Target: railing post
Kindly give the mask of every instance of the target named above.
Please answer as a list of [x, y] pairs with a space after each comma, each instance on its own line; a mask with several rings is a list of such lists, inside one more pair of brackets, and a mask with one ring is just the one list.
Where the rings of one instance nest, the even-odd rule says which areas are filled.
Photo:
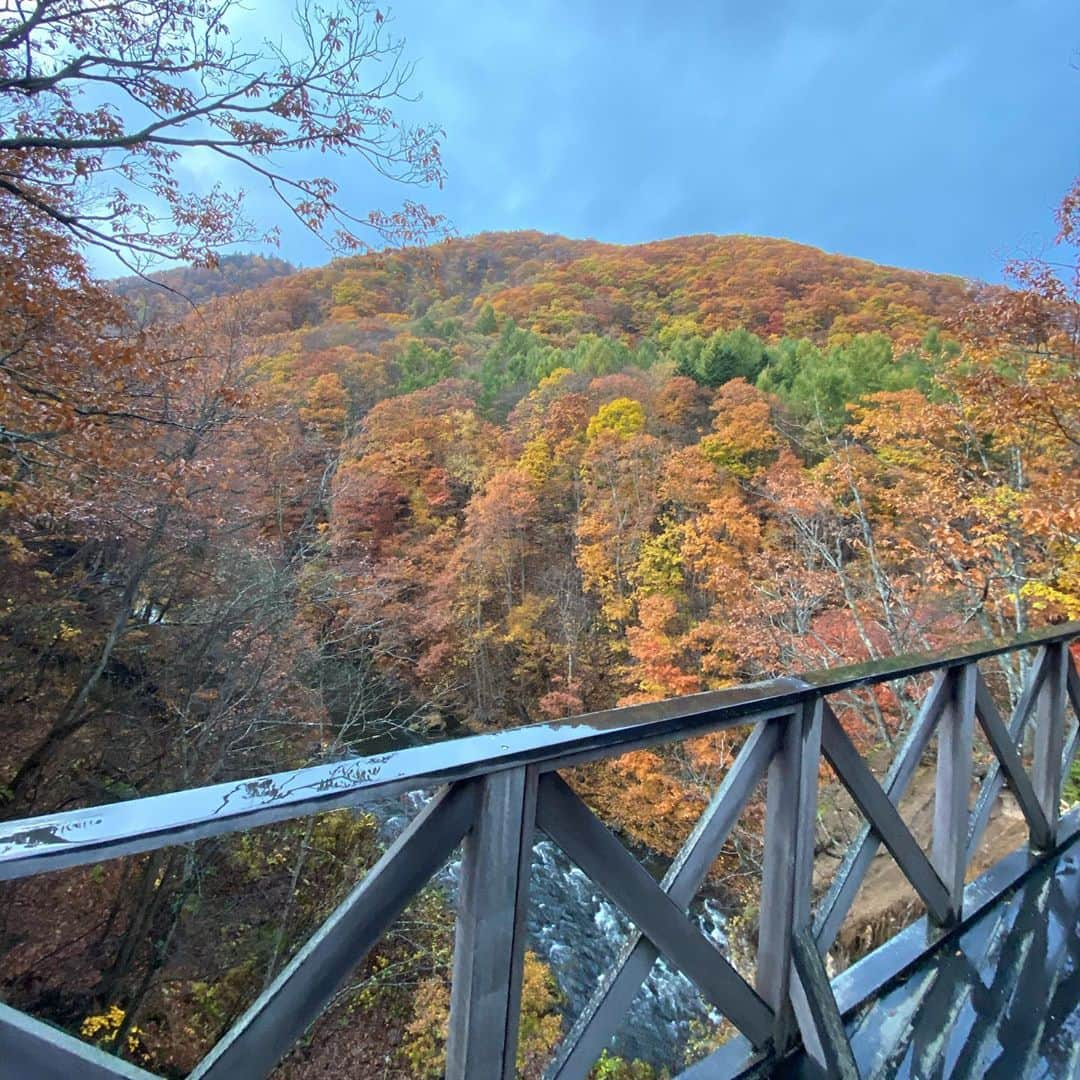
[[514, 1077], [525, 944], [525, 926], [536, 806], [537, 776], [535, 768], [517, 768], [487, 775], [484, 779], [479, 812], [474, 828], [466, 835], [459, 893], [446, 1072], [447, 1080], [471, 1080], [479, 1077], [508, 1080]]
[[775, 1012], [774, 1047], [781, 1054], [789, 1047], [797, 1030], [790, 1002], [793, 955], [792, 943], [795, 932], [810, 929], [812, 876], [817, 814], [817, 785], [820, 757], [823, 701], [816, 696], [786, 720], [774, 721], [784, 725], [783, 733], [768, 770], [765, 845], [757, 967], [757, 992]]
[[1049, 846], [1053, 847], [1056, 840], [1063, 778], [1061, 768], [1064, 740], [1064, 725], [1069, 655], [1067, 643], [1047, 646], [1046, 672], [1037, 701], [1036, 725], [1034, 735], [1033, 786], [1049, 827]]
[[950, 682], [948, 701], [939, 725], [933, 835], [932, 862], [948, 892], [950, 910], [947, 925], [952, 925], [961, 918], [967, 861], [966, 857], [969, 828], [969, 803], [973, 772], [972, 762], [977, 670], [976, 664], [967, 664], [950, 670], [948, 677]]

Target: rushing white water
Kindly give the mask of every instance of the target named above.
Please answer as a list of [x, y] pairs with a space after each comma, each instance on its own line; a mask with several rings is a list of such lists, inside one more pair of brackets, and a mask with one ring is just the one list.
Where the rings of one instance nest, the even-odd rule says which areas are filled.
[[[586, 875], [552, 842], [543, 838], [534, 844], [528, 925], [531, 946], [550, 966], [566, 999], [565, 1010], [568, 1025], [581, 1012], [603, 975], [611, 969], [632, 929], [628, 919], [596, 889]], [[703, 1003], [690, 981], [658, 960], [609, 1047], [614, 1054], [672, 1068], [680, 1066], [691, 1021], [703, 1018], [715, 1023], [720, 1018]], [[385, 842], [393, 840], [431, 797], [427, 791], [413, 791], [397, 799], [386, 800], [368, 807], [380, 820], [380, 835]], [[726, 946], [725, 916], [714, 902], [707, 900], [691, 909], [702, 931], [721, 947]], [[451, 898], [456, 894], [460, 872], [460, 859], [453, 859], [438, 876]]]

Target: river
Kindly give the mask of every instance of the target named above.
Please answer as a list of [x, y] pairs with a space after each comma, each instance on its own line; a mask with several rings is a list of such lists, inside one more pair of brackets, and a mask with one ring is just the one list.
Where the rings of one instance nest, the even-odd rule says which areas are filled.
[[[594, 889], [586, 875], [551, 841], [543, 838], [534, 845], [528, 923], [531, 948], [549, 964], [564, 996], [567, 1025], [580, 1013], [603, 974], [611, 968], [631, 930], [630, 923], [616, 907]], [[629, 1059], [638, 1058], [652, 1065], [677, 1070], [683, 1063], [683, 1055], [692, 1020], [718, 1021], [720, 1017], [703, 1003], [692, 983], [661, 961], [657, 961], [610, 1046], [610, 1052]], [[430, 797], [428, 792], [414, 791], [395, 799], [384, 800], [367, 807], [379, 818], [382, 840], [392, 842]], [[692, 912], [703, 932], [719, 945], [725, 945], [725, 917], [716, 901], [696, 902]], [[461, 861], [455, 858], [440, 874], [439, 879], [452, 899], [456, 893]]]

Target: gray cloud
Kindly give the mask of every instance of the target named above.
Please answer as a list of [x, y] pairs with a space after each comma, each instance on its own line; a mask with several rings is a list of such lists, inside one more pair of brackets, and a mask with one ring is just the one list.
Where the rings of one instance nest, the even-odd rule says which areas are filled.
[[[445, 127], [448, 186], [424, 198], [466, 234], [489, 229], [535, 228], [623, 243], [697, 232], [759, 232], [893, 264], [994, 278], [1003, 253], [1052, 233], [1051, 209], [1080, 165], [1079, 75], [1069, 63], [1077, 42], [1074, 5], [1044, 0], [957, 0], [953, 3], [766, 0], [673, 0], [666, 4], [636, 0], [540, 0], [533, 2], [398, 0], [391, 13], [418, 64], [415, 85], [424, 99], [403, 114]], [[354, 208], [388, 207], [414, 193], [386, 183], [350, 163], [317, 158], [304, 166], [334, 174]], [[326, 252], [293, 226], [284, 228], [283, 255], [309, 263], [324, 261]], [[287, 27], [285, 0], [259, 1], [258, 14], [238, 27], [245, 38], [274, 11], [273, 24]], [[259, 216], [278, 216], [273, 201], [252, 187], [249, 204]]]

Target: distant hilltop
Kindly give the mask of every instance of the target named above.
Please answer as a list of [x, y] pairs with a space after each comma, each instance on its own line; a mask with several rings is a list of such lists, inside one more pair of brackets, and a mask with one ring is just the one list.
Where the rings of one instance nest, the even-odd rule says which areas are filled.
[[339, 259], [321, 267], [298, 270], [282, 259], [253, 255], [225, 255], [219, 269], [182, 268], [151, 275], [169, 290], [158, 290], [139, 277], [120, 279], [113, 287], [157, 315], [181, 316], [196, 305], [242, 290], [265, 290], [259, 306], [269, 313], [275, 295], [283, 307], [269, 323], [276, 331], [358, 319], [416, 319], [436, 308], [438, 317], [462, 317], [467, 325], [485, 309], [562, 345], [589, 333], [637, 340], [675, 322], [688, 332], [706, 333], [741, 326], [767, 339], [804, 336], [823, 342], [835, 336], [880, 331], [894, 338], [914, 339], [955, 312], [977, 288], [962, 278], [887, 267], [785, 240], [741, 235], [698, 235], [631, 245], [615, 245], [523, 230], [454, 238], [425, 247], [391, 250]]

